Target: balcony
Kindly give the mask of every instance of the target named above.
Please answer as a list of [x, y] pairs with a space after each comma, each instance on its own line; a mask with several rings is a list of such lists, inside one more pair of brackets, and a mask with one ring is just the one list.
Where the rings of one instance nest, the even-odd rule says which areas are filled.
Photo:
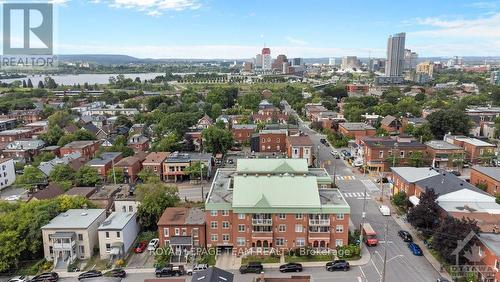
[[69, 242], [71, 243], [56, 243], [54, 242], [52, 246], [53, 246], [53, 249], [62, 250], [69, 250], [73, 248], [76, 244], [76, 242], [74, 241]]
[[252, 219], [252, 225], [272, 225], [272, 219]]
[[309, 219], [309, 225], [312, 226], [330, 226], [330, 219]]

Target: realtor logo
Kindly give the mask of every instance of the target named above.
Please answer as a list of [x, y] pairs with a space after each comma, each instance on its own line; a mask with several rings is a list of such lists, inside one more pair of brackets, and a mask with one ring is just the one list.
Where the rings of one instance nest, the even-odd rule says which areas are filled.
[[49, 3], [5, 3], [3, 6], [3, 54], [1, 64], [2, 67], [54, 67], [53, 47], [53, 4]]

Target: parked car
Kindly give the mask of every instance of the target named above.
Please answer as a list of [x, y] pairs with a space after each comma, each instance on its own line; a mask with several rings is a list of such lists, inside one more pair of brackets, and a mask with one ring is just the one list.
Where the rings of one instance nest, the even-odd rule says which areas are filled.
[[88, 271], [83, 273], [78, 276], [78, 280], [84, 279], [87, 278], [92, 278], [99, 277], [103, 276], [102, 272], [97, 270], [90, 270]]
[[21, 199], [20, 195], [11, 195], [13, 196], [9, 196], [4, 199], [7, 201], [16, 201]]
[[324, 144], [327, 143], [326, 140], [327, 139], [321, 138], [320, 141], [320, 143]]
[[380, 205], [379, 207], [379, 211], [383, 214], [382, 215], [386, 216], [390, 216], [391, 214], [390, 208], [388, 206], [384, 205]]
[[126, 271], [124, 269], [120, 268], [117, 268], [110, 271], [112, 277], [118, 277], [122, 278], [126, 277]]
[[337, 260], [329, 262], [326, 265], [326, 270], [329, 271], [340, 271], [338, 270], [348, 271], [350, 268], [350, 266], [348, 262], [344, 260]]
[[7, 282], [26, 282], [27, 280], [28, 279], [24, 276], [16, 276], [18, 277], [14, 277], [8, 280]]
[[192, 268], [188, 268], [186, 272], [188, 275], [192, 275], [192, 274], [209, 268], [208, 264], [197, 264]]
[[155, 276], [159, 278], [160, 277], [165, 277], [180, 276], [184, 274], [185, 273], [184, 268], [183, 266], [176, 266], [168, 265], [168, 266], [161, 268], [157, 268], [155, 271]]
[[353, 162], [353, 166], [355, 167], [359, 167], [363, 166], [363, 161], [361, 160], [356, 160]]
[[331, 152], [332, 156], [336, 159], [340, 159], [340, 153], [339, 155], [338, 151], [332, 150]]
[[458, 171], [450, 171], [450, 173], [454, 174], [456, 176], [461, 176], [461, 173]]
[[437, 278], [437, 282], [451, 282], [447, 279], [442, 277], [438, 277], [440, 278]]
[[343, 159], [347, 159], [351, 157], [350, 151], [349, 153], [347, 150], [342, 150], [341, 153], [341, 155]]
[[141, 242], [137, 243], [136, 247], [134, 248], [134, 252], [137, 253], [141, 253], [145, 251], [147, 247], [148, 246], [146, 241]]
[[409, 241], [408, 246], [412, 253], [416, 256], [422, 256], [423, 254], [421, 249], [416, 243], [410, 242]]
[[382, 183], [388, 183], [388, 181], [389, 183], [388, 178], [384, 177], [383, 176], [381, 180], [381, 178], [377, 178], [376, 181], [377, 183], [381, 183], [379, 182], [382, 181]]
[[228, 159], [227, 162], [229, 164], [234, 164], [234, 160], [232, 159]]
[[259, 262], [249, 262], [249, 263], [240, 267], [239, 270], [241, 274], [250, 273], [254, 273], [258, 274], [262, 272], [263, 271], [263, 267], [261, 263]]
[[57, 273], [55, 272], [49, 272], [47, 273], [43, 273], [34, 277], [29, 281], [31, 282], [53, 282], [58, 281], [59, 277]]
[[413, 242], [413, 240], [411, 234], [407, 231], [403, 230], [399, 230], [401, 231], [398, 231], [398, 235], [402, 238], [404, 242]]
[[154, 251], [158, 248], [159, 244], [159, 239], [157, 238], [153, 238], [155, 239], [151, 239], [148, 245], [147, 250], [150, 251]]
[[284, 264], [279, 267], [279, 271], [282, 272], [302, 272], [303, 268], [302, 269], [302, 264], [298, 263], [286, 263], [288, 264]]

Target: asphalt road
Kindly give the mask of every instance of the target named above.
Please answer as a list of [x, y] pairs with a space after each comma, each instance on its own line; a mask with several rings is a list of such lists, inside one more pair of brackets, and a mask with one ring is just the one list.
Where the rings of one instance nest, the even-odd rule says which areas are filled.
[[[336, 183], [344, 197], [351, 207], [351, 221], [356, 228], [361, 225], [365, 189], [367, 194], [365, 210], [366, 212], [366, 222], [369, 222], [377, 233], [380, 241], [380, 245], [373, 247], [368, 247], [371, 254], [371, 259], [370, 263], [359, 268], [364, 281], [379, 281], [383, 271], [384, 251], [387, 244], [386, 281], [403, 281], [408, 282], [435, 281], [439, 276], [438, 272], [431, 265], [423, 256], [417, 257], [412, 254], [405, 243], [400, 239], [397, 233], [401, 228], [392, 218], [381, 214], [378, 208], [380, 204], [379, 199], [381, 194], [381, 190], [378, 184], [373, 183], [367, 176], [360, 174], [355, 174], [353, 168], [349, 166], [341, 159], [334, 159], [330, 152], [335, 148], [325, 146], [320, 143], [320, 139], [325, 137], [318, 134], [308, 128], [305, 124], [301, 124], [300, 130], [309, 135], [319, 153], [319, 164], [325, 167], [332, 176], [335, 168]], [[384, 189], [385, 201], [388, 201], [389, 190], [387, 186]], [[386, 223], [388, 227], [387, 239], [384, 238], [385, 229]]]

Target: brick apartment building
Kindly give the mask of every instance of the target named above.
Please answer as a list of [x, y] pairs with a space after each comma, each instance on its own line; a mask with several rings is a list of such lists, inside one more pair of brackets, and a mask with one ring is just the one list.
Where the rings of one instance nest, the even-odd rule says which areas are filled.
[[473, 185], [482, 184], [486, 186], [486, 192], [494, 196], [500, 193], [500, 167], [485, 167], [476, 165], [478, 166], [473, 166], [470, 175], [470, 183]]
[[493, 155], [495, 151], [496, 146], [487, 142], [474, 138], [467, 137], [463, 136], [457, 136], [445, 135], [445, 141], [459, 146], [465, 149], [465, 160], [471, 163], [474, 164], [482, 163], [484, 161], [480, 158], [486, 155]]
[[231, 130], [234, 140], [239, 143], [244, 143], [248, 142], [249, 144], [252, 134], [256, 132], [257, 126], [258, 125], [252, 124], [236, 124], [232, 126]]
[[163, 180], [168, 181], [172, 180], [176, 182], [177, 180], [181, 180], [188, 177], [187, 176], [185, 169], [195, 162], [201, 162], [207, 169], [207, 175], [203, 175], [203, 179], [211, 177], [212, 173], [213, 158], [212, 154], [206, 153], [180, 152], [172, 152], [166, 159], [163, 163]]
[[142, 169], [142, 162], [143, 162], [145, 158], [145, 154], [135, 154], [137, 155], [127, 157], [122, 159], [116, 163], [115, 164], [115, 168], [118, 168], [123, 170], [125, 177], [125, 182], [128, 183], [135, 183], [137, 180], [138, 174]]
[[33, 134], [32, 130], [28, 128], [16, 128], [18, 129], [5, 130], [0, 132], [0, 142], [11, 142], [22, 139], [28, 139], [32, 138]]
[[384, 171], [389, 171], [389, 169], [394, 163], [398, 166], [403, 166], [409, 164], [412, 152], [421, 152], [424, 157], [427, 146], [411, 138], [405, 137], [398, 137], [394, 139], [387, 137], [366, 137], [359, 140], [363, 151], [364, 163], [369, 170]]
[[360, 122], [347, 122], [343, 123], [339, 123], [338, 126], [338, 132], [344, 136], [348, 137], [349, 138], [358, 138], [368, 136], [372, 136], [376, 135], [376, 130], [373, 126]]
[[273, 129], [269, 130], [261, 130], [259, 133], [259, 152], [286, 152], [286, 138], [288, 134], [288, 130], [284, 129]]
[[93, 159], [89, 161], [86, 165], [96, 169], [101, 177], [104, 179], [106, 179], [108, 171], [113, 168], [112, 167], [114, 163], [115, 164], [122, 159], [122, 153], [120, 152], [103, 152], [100, 156]]
[[308, 136], [288, 136], [286, 139], [287, 153], [287, 157], [292, 158], [303, 158], [307, 160], [308, 166], [311, 166], [313, 163], [313, 143]]
[[194, 248], [206, 246], [206, 235], [205, 212], [198, 208], [173, 207], [165, 209], [157, 224], [158, 228], [158, 233], [161, 247], [170, 246], [177, 254], [184, 254]]
[[465, 159], [465, 151], [462, 147], [440, 140], [432, 140], [425, 143], [427, 147], [426, 154], [426, 159], [433, 163], [433, 167], [446, 169], [447, 168], [453, 168], [457, 166], [456, 162]]
[[170, 152], [150, 152], [146, 157], [142, 164], [143, 169], [148, 169], [161, 178], [159, 179], [163, 179], [163, 163], [167, 158], [170, 154]]
[[322, 187], [331, 187], [331, 178], [324, 169], [308, 169], [306, 159], [238, 159], [236, 168], [224, 168], [217, 171], [211, 188], [205, 204], [207, 229], [207, 246], [231, 249], [241, 252], [249, 250], [258, 252], [271, 248], [293, 248], [309, 246], [315, 248], [334, 248], [348, 243], [348, 232], [350, 208], [338, 189]]
[[382, 119], [380, 123], [380, 127], [387, 131], [388, 133], [392, 135], [396, 135], [402, 133], [403, 133], [403, 125], [401, 121], [397, 118], [393, 116], [389, 115], [387, 115]]
[[67, 144], [61, 148], [60, 147], [60, 152], [61, 156], [65, 156], [76, 152], [81, 154], [82, 157], [87, 159], [88, 160], [92, 159], [95, 155], [100, 145], [100, 141], [89, 140], [87, 141], [74, 141]]

